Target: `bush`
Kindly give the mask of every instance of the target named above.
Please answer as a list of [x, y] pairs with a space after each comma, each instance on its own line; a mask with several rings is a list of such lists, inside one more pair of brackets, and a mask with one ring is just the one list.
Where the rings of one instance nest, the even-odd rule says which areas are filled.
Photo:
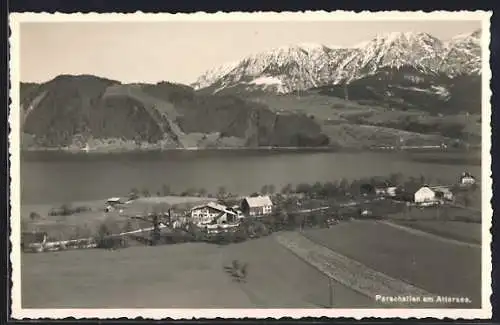
[[32, 220], [32, 221], [41, 219], [41, 217], [38, 213], [34, 212], [31, 212], [29, 216], [30, 220]]
[[305, 183], [301, 183], [296, 186], [296, 188], [295, 192], [297, 193], [310, 194], [312, 187], [310, 184]]
[[92, 236], [92, 232], [91, 231], [86, 224], [83, 226], [76, 226], [74, 229], [73, 233], [70, 237], [70, 239], [77, 239], [88, 238]]
[[90, 211], [91, 211], [91, 208], [83, 206], [72, 207], [71, 204], [64, 204], [60, 207], [56, 208], [52, 208], [49, 212], [49, 216], [69, 216], [74, 214], [79, 213]]
[[281, 193], [284, 194], [289, 194], [293, 192], [293, 187], [290, 183], [286, 185], [281, 189]]
[[248, 238], [248, 233], [246, 230], [246, 229], [240, 227], [234, 234], [234, 242], [237, 242], [235, 243], [246, 241], [249, 237]]
[[89, 207], [83, 206], [79, 206], [72, 209], [72, 214], [77, 213], [81, 213], [91, 211], [91, 208]]
[[231, 233], [220, 233], [211, 237], [210, 240], [212, 242], [221, 245], [226, 245], [233, 242], [234, 241], [233, 236]]
[[97, 248], [106, 249], [116, 249], [129, 247], [128, 239], [126, 237], [118, 236], [110, 237], [112, 236], [105, 236], [96, 240], [97, 244]]

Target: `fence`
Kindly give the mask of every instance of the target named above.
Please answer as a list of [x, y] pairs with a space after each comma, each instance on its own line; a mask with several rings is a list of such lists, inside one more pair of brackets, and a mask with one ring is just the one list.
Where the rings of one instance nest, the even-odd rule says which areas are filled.
[[[49, 242], [39, 243], [31, 243], [25, 246], [24, 251], [37, 253], [44, 252], [58, 251], [72, 249], [83, 249], [96, 248], [98, 245], [98, 241], [93, 237], [88, 238], [83, 238], [70, 240]], [[139, 229], [106, 236], [108, 238], [113, 238], [136, 234], [147, 231], [151, 231], [155, 228], [153, 227]], [[159, 227], [160, 229], [168, 227], [166, 225], [160, 224]]]

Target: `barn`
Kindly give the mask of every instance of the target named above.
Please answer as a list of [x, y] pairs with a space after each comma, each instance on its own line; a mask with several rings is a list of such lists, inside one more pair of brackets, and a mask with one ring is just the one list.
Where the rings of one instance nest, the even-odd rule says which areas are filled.
[[428, 204], [437, 203], [444, 200], [450, 201], [453, 200], [453, 193], [447, 187], [443, 186], [435, 186], [431, 187], [427, 185], [423, 185], [419, 190], [415, 192], [414, 197], [414, 202], [418, 204]]
[[437, 201], [435, 191], [428, 186], [424, 185], [418, 190], [414, 193], [414, 202], [418, 204], [431, 203], [433, 203]]
[[242, 200], [241, 205], [241, 209], [244, 214], [250, 216], [260, 216], [269, 214], [272, 212], [273, 204], [269, 196], [258, 196], [254, 197], [247, 197]]

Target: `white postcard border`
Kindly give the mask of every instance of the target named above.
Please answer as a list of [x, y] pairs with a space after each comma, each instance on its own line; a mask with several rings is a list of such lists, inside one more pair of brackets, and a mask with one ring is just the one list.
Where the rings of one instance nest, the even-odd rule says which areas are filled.
[[[187, 14], [145, 13], [139, 12], [127, 14], [117, 13], [102, 14], [94, 13], [74, 13], [70, 14], [56, 13], [13, 13], [9, 15], [9, 25], [11, 29], [10, 44], [10, 81], [11, 79], [9, 122], [11, 129], [9, 136], [10, 172], [11, 236], [10, 234], [11, 249], [10, 260], [12, 268], [11, 309], [13, 319], [37, 319], [41, 318], [60, 319], [68, 317], [81, 318], [131, 318], [142, 317], [148, 319], [181, 319], [222, 317], [223, 318], [276, 318], [289, 317], [293, 318], [310, 317], [348, 317], [358, 319], [370, 317], [393, 318], [445, 318], [460, 319], [491, 318], [491, 243], [492, 238], [490, 230], [493, 212], [490, 202], [492, 195], [491, 162], [490, 152], [491, 148], [491, 92], [490, 87], [491, 71], [489, 62], [490, 24], [491, 11], [466, 11], [404, 12], [394, 11], [376, 12], [364, 11], [359, 13], [342, 11], [307, 11], [303, 12], [261, 12], [245, 13], [241, 12], [225, 13], [221, 12], [210, 14], [201, 12]], [[29, 309], [21, 307], [20, 236], [20, 151], [20, 137], [19, 90], [20, 24], [30, 22], [153, 22], [179, 21], [258, 21], [376, 21], [421, 20], [478, 20], [482, 22], [482, 154], [481, 166], [482, 172], [482, 309], [305, 309]]]

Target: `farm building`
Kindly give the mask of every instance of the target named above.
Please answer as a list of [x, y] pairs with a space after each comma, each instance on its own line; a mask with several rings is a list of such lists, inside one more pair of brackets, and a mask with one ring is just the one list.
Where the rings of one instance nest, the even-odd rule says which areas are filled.
[[386, 181], [384, 181], [376, 180], [375, 182], [362, 184], [360, 188], [360, 193], [365, 195], [369, 195], [388, 196], [392, 196], [390, 197], [396, 196], [397, 188], [397, 187], [393, 185]]
[[272, 213], [273, 204], [269, 196], [257, 196], [255, 197], [247, 197], [242, 200], [241, 205], [241, 209], [244, 214], [250, 216], [260, 216]]
[[47, 240], [47, 233], [45, 232], [23, 232], [21, 235], [21, 247], [24, 251], [29, 246], [33, 244], [45, 244]]
[[449, 200], [449, 201], [453, 200], [453, 194], [448, 187], [442, 186], [435, 186], [430, 188], [436, 193], [436, 197], [439, 199]]
[[396, 196], [397, 188], [396, 186], [389, 186], [385, 187], [375, 187], [375, 191], [376, 195], [383, 196], [389, 196], [393, 197]]
[[123, 203], [121, 198], [119, 197], [114, 197], [107, 199], [106, 204], [111, 205], [121, 204]]
[[434, 186], [432, 187], [425, 185], [415, 192], [414, 197], [414, 202], [418, 204], [425, 204], [436, 203], [442, 200], [452, 200], [453, 196], [452, 192], [446, 187], [442, 186]]
[[227, 220], [227, 218], [237, 218], [237, 213], [229, 209], [225, 206], [214, 202], [209, 202], [209, 203], [192, 208], [190, 213], [192, 221], [197, 224], [208, 224], [223, 217]]
[[433, 203], [437, 201], [435, 193], [429, 186], [425, 185], [418, 190], [414, 193], [414, 202], [420, 204], [429, 203]]
[[236, 213], [238, 218], [240, 219], [244, 217], [243, 214], [243, 213], [240, 206], [239, 205], [235, 205], [228, 209], [228, 210], [232, 211]]
[[108, 212], [115, 210], [118, 206], [122, 205], [123, 203], [122, 199], [118, 197], [114, 197], [106, 200], [105, 205], [105, 211]]
[[237, 215], [237, 214], [232, 213], [232, 211], [224, 211], [211, 220], [210, 224], [213, 225], [226, 225], [235, 224], [237, 223], [239, 219]]
[[468, 172], [464, 172], [461, 176], [459, 182], [462, 185], [472, 185], [476, 183], [476, 179], [469, 173]]

